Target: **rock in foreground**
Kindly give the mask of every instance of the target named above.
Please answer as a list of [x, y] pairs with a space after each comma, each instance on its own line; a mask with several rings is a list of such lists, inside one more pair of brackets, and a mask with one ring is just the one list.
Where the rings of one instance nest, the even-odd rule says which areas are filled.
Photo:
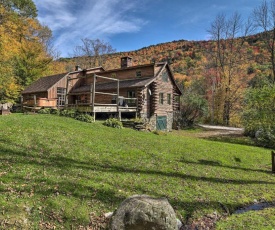
[[173, 209], [166, 198], [153, 198], [146, 195], [137, 195], [130, 197], [123, 201], [118, 209], [114, 213], [111, 219], [109, 226], [109, 230], [170, 230], [174, 230], [178, 229], [177, 225], [177, 221], [175, 213]]

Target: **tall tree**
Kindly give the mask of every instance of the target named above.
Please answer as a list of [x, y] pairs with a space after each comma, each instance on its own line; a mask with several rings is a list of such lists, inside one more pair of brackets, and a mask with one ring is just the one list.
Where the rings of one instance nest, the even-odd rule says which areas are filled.
[[180, 115], [177, 119], [178, 124], [181, 128], [193, 126], [195, 122], [197, 122], [203, 117], [207, 116], [208, 110], [207, 101], [205, 98], [205, 91], [204, 82], [202, 78], [192, 79], [192, 82], [189, 84], [184, 84], [183, 96], [181, 99], [181, 106]]
[[253, 12], [253, 18], [254, 24], [259, 31], [261, 32], [260, 34], [269, 53], [269, 59], [271, 66], [271, 74], [273, 79], [273, 83], [275, 83], [275, 0], [272, 0], [268, 2], [264, 0], [261, 5], [255, 8]]
[[36, 8], [32, 0], [0, 0], [0, 70], [0, 101], [11, 102], [16, 100], [21, 90], [33, 81], [43, 76], [47, 69], [52, 57], [48, 50], [48, 42], [51, 37], [48, 27], [41, 26], [36, 18]]
[[48, 68], [51, 61], [53, 60], [51, 53], [52, 48], [50, 42], [51, 36], [51, 32], [48, 27], [40, 25], [38, 21], [34, 19], [27, 19], [28, 23], [24, 23], [25, 26], [23, 27], [25, 39], [21, 40], [19, 50], [19, 54], [15, 57], [14, 64], [14, 72], [19, 84], [24, 87], [30, 84], [42, 76]]
[[256, 139], [256, 142], [260, 145], [266, 147], [275, 148], [275, 112], [274, 114], [275, 106], [275, 84], [267, 84], [260, 87], [253, 88], [249, 88], [246, 93], [244, 109], [243, 118], [243, 124], [245, 128], [245, 133], [250, 136]]
[[37, 17], [37, 10], [35, 5], [33, 1], [31, 0], [0, 0], [0, 5], [2, 5], [7, 11], [11, 11], [16, 13], [20, 15], [21, 16], [35, 18]]
[[53, 58], [46, 54], [43, 48], [40, 43], [36, 42], [28, 42], [21, 46], [20, 53], [15, 59], [14, 71], [17, 81], [20, 85], [23, 88], [39, 78], [40, 78], [47, 69], [49, 64], [52, 60], [52, 59]]
[[82, 68], [87, 68], [99, 66], [104, 66], [106, 63], [106, 54], [114, 53], [116, 51], [109, 43], [99, 39], [94, 39], [83, 38], [85, 39], [81, 39], [82, 43], [82, 45], [76, 46], [74, 50], [74, 56], [78, 58], [76, 59], [79, 65], [80, 64]]
[[247, 57], [245, 37], [251, 31], [252, 25], [249, 19], [245, 26], [242, 22], [241, 17], [238, 13], [234, 13], [231, 17], [227, 18], [224, 14], [217, 15], [215, 19], [212, 23], [208, 31], [213, 41], [208, 50], [208, 60], [207, 64], [208, 68], [212, 69], [211, 76], [212, 97], [216, 98], [210, 102], [214, 103], [211, 110], [215, 117], [215, 121], [229, 126], [231, 116], [236, 110], [237, 106], [240, 101], [242, 93], [241, 90], [244, 87], [248, 80], [246, 77], [246, 68], [243, 67], [247, 62]]

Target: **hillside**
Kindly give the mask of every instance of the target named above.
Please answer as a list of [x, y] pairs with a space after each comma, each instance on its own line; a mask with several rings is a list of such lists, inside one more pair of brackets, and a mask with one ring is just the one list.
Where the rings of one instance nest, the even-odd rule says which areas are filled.
[[[167, 61], [170, 65], [176, 77], [179, 81], [183, 79], [191, 79], [197, 76], [203, 76], [203, 70], [205, 70], [207, 50], [213, 41], [194, 41], [180, 40], [153, 45], [133, 51], [125, 52], [120, 52], [108, 55], [105, 64], [102, 66], [106, 69], [120, 68], [120, 58], [124, 56], [132, 56], [135, 65], [145, 64], [153, 62], [160, 62]], [[265, 61], [267, 56], [267, 52], [263, 47], [263, 42], [261, 39], [260, 34], [256, 34], [245, 38], [247, 50], [249, 56], [249, 64], [250, 68], [247, 70], [248, 74], [255, 72], [264, 70]], [[78, 63], [77, 59], [73, 58], [62, 58], [57, 61], [64, 66], [67, 71], [72, 71]]]
[[[177, 74], [181, 75], [185, 74], [189, 74], [191, 67], [196, 67], [201, 66], [203, 57], [202, 52], [204, 48], [203, 48], [207, 43], [206, 41], [198, 42], [193, 42], [182, 40], [178, 41], [174, 41], [145, 47], [135, 51], [123, 52], [114, 53], [107, 56], [105, 66], [104, 64], [105, 69], [111, 69], [120, 67], [120, 58], [124, 56], [132, 56], [134, 65], [147, 64], [153, 62], [159, 62], [168, 61], [177, 76]], [[71, 58], [61, 58], [58, 62], [63, 64], [67, 70], [72, 70], [77, 63], [77, 59]]]
[[[239, 219], [233, 224], [238, 226], [233, 229], [260, 229], [263, 225], [269, 229], [274, 228], [274, 208], [255, 214], [250, 212], [245, 215], [230, 215], [236, 210], [256, 201], [263, 202], [272, 202], [275, 198], [275, 193], [274, 189], [275, 179], [271, 173], [270, 150], [249, 146], [207, 140], [197, 138], [200, 131], [177, 131], [163, 135], [145, 132], [140, 132], [130, 129], [116, 129], [103, 126], [101, 122], [89, 123], [81, 122], [73, 119], [54, 115], [35, 115], [13, 114], [8, 116], [0, 116], [0, 185], [1, 194], [0, 199], [0, 229], [90, 229], [103, 229], [93, 227], [104, 213], [114, 211], [125, 198], [135, 194], [146, 194], [157, 197], [166, 197], [176, 211], [177, 217], [185, 223], [200, 219], [207, 216], [225, 217], [222, 229], [229, 229], [234, 219]], [[255, 215], [261, 215], [265, 218], [259, 219]]]

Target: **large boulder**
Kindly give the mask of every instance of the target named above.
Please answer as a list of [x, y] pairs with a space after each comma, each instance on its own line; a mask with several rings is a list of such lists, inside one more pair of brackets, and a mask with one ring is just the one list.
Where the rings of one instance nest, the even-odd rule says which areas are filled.
[[173, 209], [166, 198], [153, 198], [146, 195], [136, 195], [131, 197], [130, 197], [123, 201], [118, 209], [114, 213], [110, 220], [109, 229], [112, 230], [174, 230], [178, 229], [177, 225], [177, 221], [175, 213]]

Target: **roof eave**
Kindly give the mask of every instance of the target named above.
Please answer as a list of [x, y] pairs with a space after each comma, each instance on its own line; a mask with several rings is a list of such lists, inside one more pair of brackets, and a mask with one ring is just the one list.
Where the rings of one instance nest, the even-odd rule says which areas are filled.
[[172, 77], [171, 79], [172, 79], [174, 84], [178, 90], [181, 96], [183, 93], [181, 89], [180, 89], [176, 81], [173, 73], [170, 66], [169, 65], [168, 63], [167, 65], [168, 69]]
[[41, 91], [37, 91], [23, 92], [22, 90], [21, 94], [23, 95], [24, 94], [28, 94], [41, 93], [47, 92], [47, 90], [39, 90]]

